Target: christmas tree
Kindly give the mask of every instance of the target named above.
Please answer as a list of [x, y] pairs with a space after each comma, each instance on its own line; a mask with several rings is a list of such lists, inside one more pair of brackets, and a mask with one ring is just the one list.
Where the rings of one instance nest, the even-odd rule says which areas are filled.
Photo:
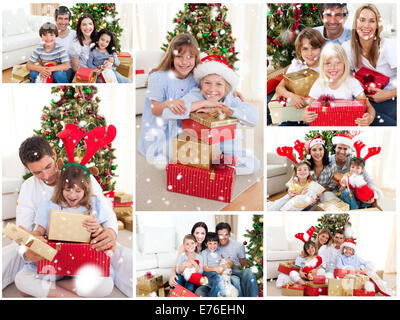
[[76, 25], [78, 21], [80, 16], [85, 13], [88, 13], [92, 15], [95, 21], [96, 29], [99, 30], [103, 29], [107, 29], [112, 32], [115, 38], [117, 48], [116, 49], [119, 53], [120, 49], [120, 41], [119, 39], [121, 35], [123, 30], [119, 23], [120, 18], [117, 18], [118, 13], [116, 10], [115, 3], [78, 3], [70, 9], [72, 14], [72, 19], [71, 28], [76, 30]]
[[263, 215], [253, 215], [253, 229], [249, 230], [246, 230], [245, 237], [249, 238], [249, 242], [245, 241], [243, 243], [246, 247], [246, 261], [248, 264], [248, 266], [256, 276], [259, 292], [262, 293], [263, 283]]
[[190, 33], [196, 38], [199, 44], [200, 51], [209, 55], [219, 55], [224, 56], [233, 68], [235, 62], [238, 61], [237, 55], [238, 53], [235, 49], [235, 38], [232, 37], [232, 28], [230, 23], [226, 21], [227, 12], [228, 10], [226, 6], [218, 3], [211, 3], [207, 4], [197, 3], [186, 3], [184, 9], [179, 11], [173, 21], [176, 25], [173, 32], [168, 32], [167, 37], [167, 42], [160, 48], [164, 51], [166, 51], [170, 42], [174, 36], [183, 33]]
[[311, 27], [320, 26], [323, 24], [319, 14], [319, 4], [297, 3], [275, 3], [277, 4], [268, 3], [267, 10], [267, 54], [272, 60], [272, 64], [275, 69], [289, 65], [295, 56], [295, 50], [294, 43], [299, 32], [306, 27]]
[[[63, 143], [56, 135], [65, 128], [65, 124], [72, 123], [78, 126], [83, 133], [87, 132], [98, 126], [105, 127], [107, 126], [105, 118], [98, 113], [100, 98], [96, 96], [98, 89], [94, 86], [59, 86], [51, 88], [51, 92], [54, 96], [49, 106], [44, 106], [41, 118], [41, 129], [35, 131], [36, 134], [44, 136], [55, 151], [58, 158], [64, 159], [64, 163], [68, 162]], [[117, 166], [113, 163], [115, 158], [114, 153], [115, 149], [112, 148], [111, 143], [100, 149], [93, 157], [90, 163], [93, 163], [99, 171], [99, 175], [95, 177], [104, 191], [110, 191], [114, 189], [115, 184], [112, 180], [115, 176], [114, 172]], [[86, 148], [83, 138], [77, 145], [75, 149], [75, 161], [79, 162], [84, 156]]]
[[305, 140], [308, 141], [313, 139], [314, 137], [319, 136], [322, 138], [325, 143], [325, 147], [329, 154], [330, 155], [334, 153], [332, 141], [332, 138], [337, 134], [344, 134], [348, 136], [350, 136], [355, 133], [345, 130], [320, 130], [322, 131], [316, 130], [311, 130], [310, 132], [305, 135]]
[[315, 240], [319, 231], [325, 228], [329, 229], [332, 235], [334, 234], [336, 230], [340, 230], [341, 229], [345, 231], [345, 234], [349, 234], [350, 230], [351, 223], [350, 222], [350, 218], [349, 214], [325, 214], [318, 218], [318, 224], [315, 228], [315, 231], [312, 237]]

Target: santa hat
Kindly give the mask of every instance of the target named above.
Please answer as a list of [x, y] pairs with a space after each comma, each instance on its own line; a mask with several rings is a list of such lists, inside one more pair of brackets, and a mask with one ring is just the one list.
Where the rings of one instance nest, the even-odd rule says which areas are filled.
[[353, 145], [352, 140], [352, 137], [344, 134], [336, 134], [332, 139], [332, 143], [333, 145], [342, 144], [348, 146], [350, 149]]
[[220, 76], [229, 83], [233, 90], [237, 87], [239, 80], [238, 76], [234, 70], [229, 64], [227, 60], [223, 56], [217, 55], [209, 55], [203, 58], [202, 58], [198, 66], [194, 70], [193, 74], [195, 79], [199, 84], [201, 79], [208, 75], [212, 74], [216, 74]]
[[349, 247], [353, 249], [355, 253], [356, 249], [356, 243], [353, 238], [348, 238], [342, 243], [341, 248], [342, 251], [344, 247]]
[[305, 146], [307, 153], [307, 159], [311, 159], [310, 151], [312, 147], [318, 144], [326, 145], [325, 144], [325, 143], [321, 137], [320, 136], [316, 136], [311, 140], [306, 142]]

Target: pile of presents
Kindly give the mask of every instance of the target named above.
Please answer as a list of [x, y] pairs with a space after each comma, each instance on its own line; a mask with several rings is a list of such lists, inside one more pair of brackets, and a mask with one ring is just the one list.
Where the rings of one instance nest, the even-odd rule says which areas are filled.
[[105, 194], [106, 197], [112, 201], [113, 209], [116, 215], [118, 224], [118, 229], [121, 230], [126, 229], [133, 232], [133, 199], [132, 195], [124, 192], [116, 192], [112, 191]]
[[169, 288], [168, 281], [163, 280], [162, 275], [155, 274], [148, 272], [142, 276], [137, 278], [136, 283], [136, 296], [139, 297], [198, 297], [196, 294], [178, 284], [172, 289]]
[[[133, 59], [130, 53], [126, 52], [118, 52], [117, 56], [120, 62], [120, 65], [116, 67], [116, 71], [130, 80], [132, 78], [133, 68]], [[80, 67], [77, 71], [71, 83], [95, 83], [97, 80], [97, 73], [90, 68]], [[26, 67], [26, 63], [14, 66], [12, 72], [12, 77], [11, 81], [15, 83], [27, 83], [31, 82], [30, 77], [30, 72]], [[108, 82], [106, 77], [103, 81]], [[114, 80], [109, 79], [113, 82]]]
[[[375, 296], [377, 290], [384, 295], [388, 295], [386, 291], [379, 288], [379, 283], [383, 275], [374, 274], [372, 277], [359, 270], [349, 269], [335, 269], [333, 276], [335, 277], [327, 279], [325, 275], [315, 275], [311, 277], [312, 279], [303, 284], [297, 284], [290, 282], [282, 287], [282, 296], [319, 296], [323, 295], [332, 296]], [[279, 264], [278, 271], [288, 274], [293, 270], [299, 271], [298, 267], [294, 266], [294, 261], [287, 261]]]
[[220, 154], [220, 143], [224, 141], [233, 140], [235, 137], [237, 119], [229, 117], [220, 111], [216, 110], [214, 112], [208, 113], [200, 113], [192, 112], [189, 119], [182, 120], [182, 127], [183, 131], [173, 139], [172, 154], [172, 161], [166, 166], [167, 176], [167, 190], [169, 191], [225, 202], [230, 203], [231, 199], [233, 186], [235, 179], [235, 171], [236, 157]]
[[[281, 69], [267, 72], [267, 93], [269, 94], [273, 92], [281, 81], [283, 80], [287, 90], [300, 96], [304, 97], [310, 111], [318, 113], [318, 118], [309, 124], [311, 126], [356, 126], [355, 120], [362, 117], [366, 109], [366, 100], [362, 99], [336, 99], [329, 95], [322, 96], [310, 103], [309, 93], [314, 83], [320, 75], [315, 71], [309, 68], [290, 73], [286, 73], [287, 67]], [[305, 108], [299, 109], [290, 104], [285, 97], [281, 97], [275, 94], [268, 104], [273, 124], [278, 124], [284, 121], [302, 121], [302, 119]], [[388, 84], [390, 79], [386, 76], [375, 71], [363, 67], [357, 71], [354, 77], [360, 82], [366, 94], [371, 94], [371, 88], [377, 88], [382, 89]]]
[[89, 217], [81, 212], [64, 211], [51, 209], [48, 230], [48, 243], [44, 242], [12, 223], [8, 223], [3, 232], [7, 237], [21, 245], [25, 246], [43, 258], [37, 265], [37, 274], [65, 275], [72, 276], [78, 273], [80, 268], [86, 265], [96, 266], [100, 272], [102, 276], [107, 277], [110, 275], [110, 257], [102, 251], [97, 251], [91, 248], [91, 235], [82, 225], [83, 221]]

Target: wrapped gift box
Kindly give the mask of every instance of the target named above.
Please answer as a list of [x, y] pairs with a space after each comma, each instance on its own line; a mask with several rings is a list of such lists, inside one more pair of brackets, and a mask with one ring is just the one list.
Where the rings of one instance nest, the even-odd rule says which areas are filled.
[[194, 112], [190, 113], [190, 119], [186, 119], [182, 120], [182, 128], [187, 133], [201, 140], [206, 143], [210, 144], [219, 143], [225, 141], [231, 140], [235, 138], [235, 133], [236, 125], [238, 121], [236, 118], [224, 117], [227, 116], [216, 111], [211, 113]]
[[309, 68], [301, 70], [292, 73], [288, 73], [283, 76], [285, 82], [285, 86], [287, 90], [304, 97], [308, 96], [311, 88], [314, 83], [319, 77], [319, 73]]
[[353, 292], [353, 296], [375, 296], [375, 292], [373, 291], [371, 291], [369, 292], [363, 289], [354, 289]]
[[330, 102], [325, 104], [318, 100], [313, 100], [307, 110], [318, 113], [318, 118], [309, 124], [311, 126], [358, 126], [355, 122], [356, 119], [360, 118], [364, 115], [366, 108], [366, 100], [360, 99], [347, 100], [343, 99], [344, 100], [335, 99]]
[[267, 71], [267, 94], [269, 94], [274, 91], [283, 78], [285, 71], [286, 73], [287, 68], [284, 68], [280, 69], [271, 71]]
[[377, 92], [372, 89], [373, 88], [383, 89], [389, 83], [390, 79], [390, 78], [381, 73], [378, 72], [364, 67], [361, 67], [355, 74], [354, 76], [361, 84], [364, 90], [365, 94], [369, 95], [373, 95]]
[[26, 64], [22, 64], [20, 65], [13, 66], [12, 73], [12, 78], [14, 82], [26, 82], [30, 80], [30, 73], [28, 69], [27, 71]]
[[122, 220], [124, 224], [125, 229], [129, 230], [129, 231], [133, 232], [133, 217], [131, 216], [126, 216], [128, 217], [123, 217]]
[[89, 68], [81, 67], [80, 67], [76, 73], [72, 81], [72, 83], [96, 83], [97, 79], [97, 73], [93, 72], [93, 70]]
[[131, 79], [133, 70], [133, 59], [130, 53], [128, 52], [120, 52], [116, 54], [120, 62], [119, 66], [116, 67], [116, 71], [125, 77], [129, 79]]
[[288, 274], [292, 271], [297, 271], [301, 268], [294, 265], [295, 260], [289, 260], [291, 261], [286, 261], [279, 264], [278, 269], [278, 271], [284, 273], [284, 274]]
[[118, 230], [124, 230], [125, 227], [123, 222], [119, 220], [117, 220], [118, 228]]
[[143, 291], [148, 292], [152, 292], [159, 289], [163, 284], [163, 280], [162, 275], [154, 275], [150, 273], [148, 273], [143, 276], [137, 278], [137, 288]]
[[210, 169], [212, 164], [219, 161], [220, 157], [220, 143], [210, 144], [204, 143], [199, 139], [195, 137], [191, 136], [184, 132], [183, 132], [173, 139], [172, 144], [173, 148], [172, 155], [172, 160], [177, 163], [191, 166], [206, 169]]
[[170, 294], [170, 297], [198, 297], [198, 296], [189, 290], [181, 286], [182, 285], [177, 284]]
[[365, 283], [369, 281], [369, 277], [365, 275], [361, 274], [346, 274], [343, 278], [354, 279], [354, 287], [353, 289], [357, 290], [364, 289], [364, 287]]
[[278, 124], [284, 121], [302, 121], [303, 114], [306, 108], [300, 109], [296, 108], [288, 102], [281, 99], [275, 94], [272, 98], [268, 104], [268, 107], [270, 111], [271, 119], [273, 124]]
[[328, 279], [328, 295], [331, 296], [353, 296], [354, 279]]
[[147, 78], [148, 76], [143, 69], [139, 70], [136, 70], [135, 73], [135, 87], [138, 88], [146, 88], [147, 85], [146, 84]]
[[349, 205], [346, 203], [338, 199], [332, 199], [325, 202], [318, 204], [317, 209], [320, 211], [328, 211], [332, 212], [343, 211], [349, 211], [350, 209]]
[[325, 284], [326, 282], [326, 276], [324, 275], [318, 275], [318, 274], [314, 276], [313, 279], [313, 283], [316, 284]]
[[324, 295], [328, 295], [328, 284], [322, 283], [324, 284], [320, 284], [313, 282], [315, 281], [313, 281], [306, 282], [306, 283], [304, 291], [304, 295], [309, 296], [315, 296]]
[[49, 241], [48, 244], [57, 251], [57, 253], [51, 262], [44, 260], [39, 261], [37, 267], [37, 274], [44, 274], [67, 275], [69, 276], [76, 275], [80, 268], [86, 265], [97, 266], [103, 277], [108, 277], [110, 273], [110, 257], [106, 255], [103, 251], [97, 251], [91, 248], [91, 244], [75, 243], [66, 243]]
[[217, 165], [213, 165], [212, 169], [208, 170], [179, 164], [171, 163], [168, 164], [166, 169], [167, 173], [167, 190], [169, 191], [220, 201], [229, 203], [231, 200], [232, 191], [235, 178], [235, 169], [236, 157], [233, 157], [225, 155], [222, 159], [223, 164]]
[[335, 269], [334, 272], [334, 277], [337, 278], [345, 278], [347, 274], [348, 275], [355, 275], [359, 274], [361, 275], [365, 274], [360, 270], [348, 269]]
[[31, 250], [45, 259], [51, 262], [56, 255], [57, 251], [53, 247], [40, 240], [33, 236], [28, 232], [18, 227], [12, 223], [8, 223], [4, 229], [3, 232], [7, 237], [14, 241], [18, 244], [27, 246]]
[[282, 296], [304, 296], [305, 285], [298, 284], [294, 284], [292, 285], [287, 285], [282, 287]]
[[115, 207], [113, 208], [115, 215], [116, 213], [117, 219], [123, 220], [122, 219], [129, 216], [132, 216], [133, 212], [133, 210], [132, 206], [130, 207], [122, 206], [120, 207]]
[[89, 216], [84, 214], [81, 212], [76, 212], [61, 210], [51, 209], [49, 215], [48, 238], [50, 240], [89, 243], [91, 238], [91, 233], [87, 231], [87, 229], [82, 226], [83, 221], [89, 218]]
[[128, 194], [123, 192], [115, 192], [114, 197], [115, 206], [130, 206], [134, 203], [132, 203], [133, 199], [132, 194]]

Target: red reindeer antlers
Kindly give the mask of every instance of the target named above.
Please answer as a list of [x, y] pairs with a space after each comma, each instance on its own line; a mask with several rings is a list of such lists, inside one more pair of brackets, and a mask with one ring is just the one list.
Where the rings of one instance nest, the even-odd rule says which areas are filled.
[[356, 150], [356, 157], [363, 160], [364, 162], [371, 157], [380, 153], [381, 149], [381, 147], [372, 147], [368, 148], [368, 152], [364, 157], [363, 159], [361, 156], [361, 151], [365, 146], [365, 144], [361, 141], [359, 140], [354, 143], [354, 146]]
[[277, 154], [281, 156], [284, 156], [291, 160], [293, 163], [297, 164], [298, 162], [296, 158], [294, 157], [293, 153], [293, 149], [294, 149], [296, 150], [299, 155], [300, 161], [303, 161], [303, 151], [305, 144], [299, 140], [296, 140], [294, 146], [294, 147], [295, 148], [287, 146], [279, 147], [277, 149]]
[[[315, 230], [315, 227], [313, 226], [309, 228], [306, 233], [307, 233], [309, 237], [307, 241], [310, 241]], [[304, 233], [298, 233], [295, 235], [295, 239], [296, 238], [300, 240], [305, 243], [306, 241], [304, 237]]]
[[365, 161], [369, 158], [380, 153], [381, 149], [381, 147], [370, 147], [372, 148], [368, 148], [368, 151], [367, 155], [362, 159]]

